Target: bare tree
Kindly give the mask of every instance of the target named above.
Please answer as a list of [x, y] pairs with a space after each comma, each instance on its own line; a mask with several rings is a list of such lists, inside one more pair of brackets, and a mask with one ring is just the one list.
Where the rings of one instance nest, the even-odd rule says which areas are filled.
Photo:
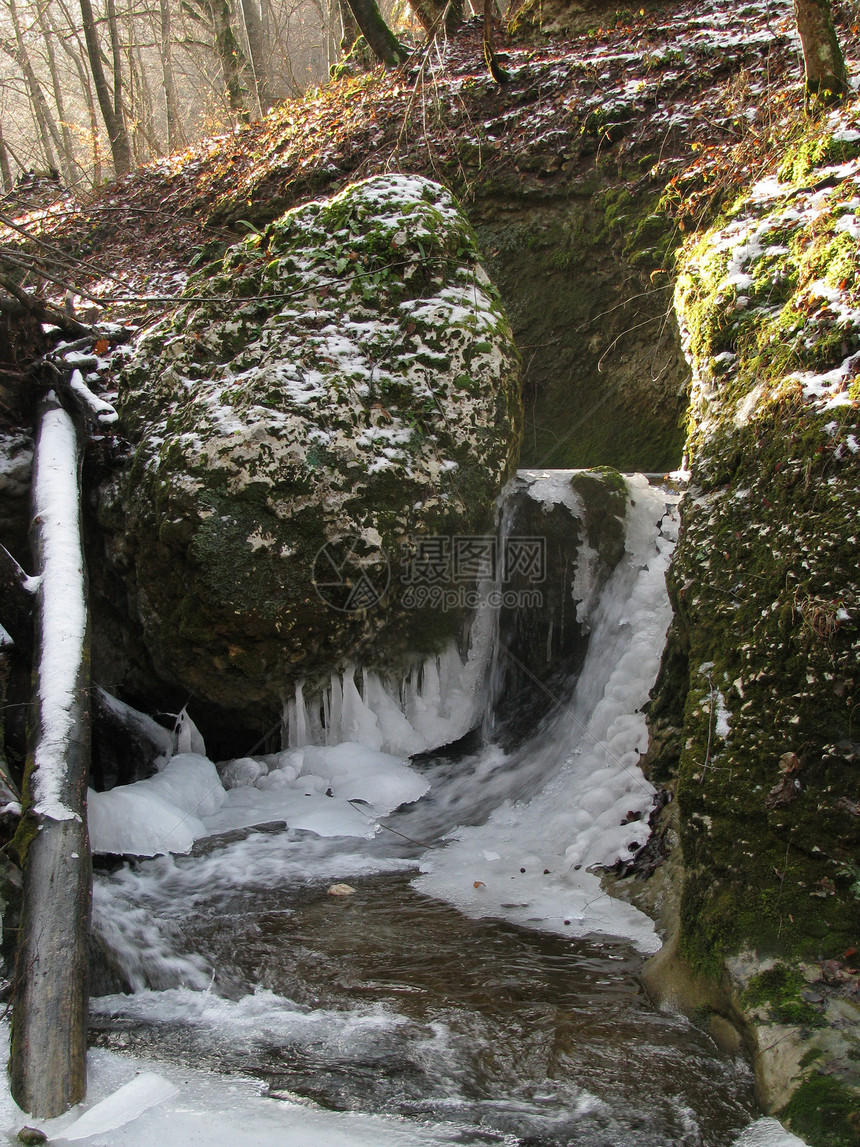
[[829, 0], [794, 0], [795, 14], [803, 51], [807, 100], [816, 97], [826, 104], [832, 104], [848, 92], [848, 79], [844, 58], [835, 33]]
[[263, 27], [262, 13], [255, 0], [240, 0], [241, 8], [256, 96], [262, 113], [266, 112], [276, 101], [271, 85]]
[[[196, 137], [262, 114], [280, 100], [326, 80], [329, 67], [337, 58], [344, 12], [349, 47], [360, 32], [347, 0], [156, 0], [9, 0], [0, 7], [0, 50], [9, 60], [0, 66], [5, 102], [6, 156], [13, 179], [16, 166], [58, 167], [68, 183], [102, 180], [108, 146], [117, 175], [165, 150], [176, 153]], [[354, 0], [362, 9], [366, 33], [388, 64], [398, 63], [407, 54], [378, 13], [375, 0]]]
[[2, 131], [2, 124], [0, 124], [0, 176], [2, 176], [2, 182], [3, 190], [6, 194], [13, 188], [13, 181], [9, 159], [9, 154]]
[[102, 65], [101, 52], [91, 0], [80, 0], [80, 5], [88, 57], [97, 99], [106, 127], [116, 174], [121, 176], [131, 169], [131, 150], [127, 128], [123, 116], [117, 114], [117, 109], [122, 112], [121, 89], [119, 98], [116, 102], [107, 81]]
[[54, 49], [54, 41], [46, 14], [47, 4], [46, 0], [41, 0], [37, 4], [36, 11], [50, 73], [53, 92], [62, 137], [63, 173], [68, 185], [77, 182], [80, 170], [75, 158], [72, 136], [69, 128], [61, 79]]
[[409, 0], [410, 6], [426, 31], [430, 34], [440, 31], [443, 26], [447, 32], [452, 33], [459, 27], [463, 19], [463, 0]]
[[388, 67], [397, 67], [407, 59], [410, 53], [399, 41], [388, 26], [380, 12], [376, 0], [348, 0], [350, 8], [361, 31], [377, 59]]
[[[98, 118], [90, 74], [84, 63], [87, 54], [70, 11], [64, 0], [55, 0], [65, 19], [67, 32], [61, 29], [49, 9], [49, 17], [54, 37], [60, 44], [78, 75], [81, 95], [84, 101], [88, 118], [90, 143], [92, 154], [92, 166], [91, 177], [94, 184], [100, 184], [102, 177], [102, 156]], [[75, 40], [75, 48], [69, 43], [69, 39]]]
[[24, 76], [48, 167], [57, 171], [58, 165], [54, 148], [61, 152], [62, 145], [55, 121], [50, 111], [42, 88], [33, 66], [26, 44], [16, 0], [8, 0], [15, 38], [14, 47], [4, 42], [3, 46], [16, 61]]

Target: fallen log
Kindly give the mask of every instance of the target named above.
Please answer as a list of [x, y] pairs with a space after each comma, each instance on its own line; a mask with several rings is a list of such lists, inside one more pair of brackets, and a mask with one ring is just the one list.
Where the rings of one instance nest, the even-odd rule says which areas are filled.
[[4, 547], [0, 544], [0, 623], [26, 658], [32, 655], [33, 610], [35, 602], [35, 581], [29, 577], [16, 560]]
[[158, 761], [168, 759], [174, 754], [174, 737], [171, 731], [162, 727], [152, 718], [127, 705], [96, 685], [92, 693], [93, 749], [92, 774], [95, 787], [107, 788], [131, 783], [153, 776], [158, 770]]
[[90, 753], [88, 609], [81, 532], [78, 440], [73, 421], [51, 393], [40, 410], [33, 483], [33, 547], [40, 581], [36, 599], [36, 630], [32, 719], [22, 797], [22, 818], [14, 843], [23, 868], [23, 904], [12, 996], [13, 1011], [10, 1071], [12, 1094], [21, 1108], [39, 1117], [55, 1117], [84, 1098], [86, 1085], [87, 961], [91, 887], [91, 867], [86, 821], [86, 792]]

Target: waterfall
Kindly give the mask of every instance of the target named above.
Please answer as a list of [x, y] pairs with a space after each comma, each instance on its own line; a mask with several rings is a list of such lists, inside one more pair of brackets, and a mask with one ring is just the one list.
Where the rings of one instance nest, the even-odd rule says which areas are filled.
[[[588, 651], [572, 692], [560, 691], [544, 721], [521, 746], [477, 763], [470, 777], [452, 783], [441, 799], [448, 824], [456, 823], [445, 848], [424, 853], [419, 890], [448, 900], [470, 915], [501, 917], [526, 926], [568, 935], [601, 932], [626, 936], [647, 952], [660, 947], [650, 922], [636, 910], [609, 898], [589, 869], [630, 859], [649, 837], [648, 817], [655, 791], [637, 766], [649, 740], [643, 708], [656, 676], [671, 613], [664, 580], [677, 532], [676, 499], [652, 487], [640, 475], [627, 478], [630, 493], [624, 553], [594, 607]], [[426, 834], [420, 805], [405, 814], [411, 836]]]
[[[374, 841], [374, 854], [413, 860], [417, 849], [404, 841], [436, 841], [449, 833], [449, 843], [424, 855], [419, 887], [473, 914], [503, 916], [547, 930], [614, 931], [651, 950], [656, 942], [650, 922], [629, 907], [611, 907], [588, 868], [629, 859], [646, 841], [654, 791], [637, 766], [648, 742], [643, 707], [656, 675], [670, 613], [664, 578], [676, 530], [670, 496], [632, 475], [624, 488], [625, 527], [621, 554], [599, 594], [594, 550], [586, 545], [563, 559], [571, 576], [542, 620], [549, 636], [533, 644], [538, 663], [561, 623], [586, 604], [590, 627], [584, 659], [562, 680], [541, 684], [544, 711], [527, 736], [513, 742], [490, 740], [469, 755], [426, 756], [428, 747], [449, 744], [480, 725], [494, 695], [500, 713], [488, 724], [525, 723], [530, 706], [510, 692], [506, 661], [511, 655], [498, 628], [499, 607], [478, 609], [466, 658], [454, 646], [414, 667], [399, 680], [349, 665], [309, 702], [301, 685], [286, 708], [287, 746], [281, 753], [212, 765], [198, 752], [176, 756], [157, 777], [94, 796], [94, 848], [109, 823], [107, 851], [147, 854], [190, 850], [194, 840], [272, 822], [316, 834], [320, 839], [357, 838]], [[571, 474], [552, 471], [546, 475], [529, 474], [512, 491], [547, 506], [563, 503], [582, 520], [586, 511], [565, 493]], [[501, 515], [503, 538], [514, 519], [509, 499]], [[104, 927], [109, 948], [119, 947], [114, 920]], [[142, 920], [128, 919], [129, 931], [139, 935]], [[424, 753], [418, 768], [405, 758]], [[138, 972], [128, 969], [129, 982], [138, 983]], [[293, 865], [291, 849], [278, 854]], [[577, 554], [588, 577], [576, 569]], [[519, 892], [511, 907], [512, 882]]]

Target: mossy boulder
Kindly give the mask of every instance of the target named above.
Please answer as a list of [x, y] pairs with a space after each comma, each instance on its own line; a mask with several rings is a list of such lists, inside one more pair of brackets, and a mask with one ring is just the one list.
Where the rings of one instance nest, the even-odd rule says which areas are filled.
[[[261, 729], [277, 719], [285, 695], [299, 678], [326, 679], [346, 658], [369, 667], [392, 668], [444, 644], [464, 618], [400, 608], [400, 569], [416, 536], [482, 533], [492, 526], [495, 498], [516, 463], [520, 434], [519, 360], [498, 294], [481, 266], [473, 232], [446, 190], [420, 177], [389, 176], [350, 186], [334, 198], [304, 204], [248, 237], [190, 280], [176, 311], [140, 335], [121, 372], [118, 405], [135, 447], [132, 464], [102, 495], [100, 519], [112, 532], [112, 564], [123, 569], [148, 652], [161, 678]], [[347, 560], [343, 600], [333, 602], [316, 588], [341, 576], [319, 552], [330, 543], [335, 564]], [[347, 600], [360, 582], [368, 595]]]
[[[693, 374], [687, 445], [691, 485], [682, 505], [682, 527], [669, 581], [676, 615], [650, 712], [665, 750], [650, 761], [654, 776], [675, 777], [685, 875], [680, 913], [680, 949], [698, 972], [718, 977], [738, 953], [760, 974], [763, 961], [779, 959], [784, 983], [798, 987], [801, 968], [833, 961], [846, 972], [846, 999], [857, 979], [850, 970], [858, 938], [857, 856], [860, 849], [860, 742], [857, 723], [860, 652], [860, 215], [860, 130], [836, 117], [811, 129], [823, 138], [804, 148], [803, 162], [785, 160], [777, 177], [759, 182], [719, 225], [688, 245], [681, 258], [675, 301]], [[766, 1020], [806, 1032], [816, 1008], [802, 995], [781, 1000]], [[860, 1095], [856, 1062], [825, 1052], [815, 1069], [835, 1073], [833, 1082]], [[860, 1006], [839, 1020], [852, 1029], [855, 1052], [860, 1046]], [[741, 998], [741, 1008], [759, 1028], [754, 991]], [[765, 1078], [771, 1069], [763, 1053], [755, 1062]], [[792, 1122], [803, 1104], [784, 1106]], [[809, 1138], [811, 1144], [838, 1142], [826, 1136]], [[769, 1096], [772, 1082], [762, 1078], [762, 1096]], [[808, 1063], [794, 1081], [810, 1074]]]
[[[508, 24], [509, 31], [517, 39], [545, 38], [576, 35], [599, 29], [629, 23], [634, 13], [643, 10], [642, 2], [628, 8], [619, 5], [616, 0], [527, 0], [517, 7], [515, 14]], [[660, 0], [647, 0], [646, 7], [650, 9], [660, 7]]]

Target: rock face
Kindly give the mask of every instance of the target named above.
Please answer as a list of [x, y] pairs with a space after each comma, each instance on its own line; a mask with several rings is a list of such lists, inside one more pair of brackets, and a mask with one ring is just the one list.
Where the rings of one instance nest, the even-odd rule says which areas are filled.
[[[619, 19], [623, 11], [611, 0], [527, 0], [516, 8], [516, 12], [509, 26], [512, 32], [520, 38], [547, 38], [568, 35], [578, 35]], [[660, 0], [648, 0], [646, 7], [650, 9], [661, 8]]]
[[403, 573], [421, 539], [485, 533], [492, 523], [495, 498], [516, 463], [520, 434], [519, 360], [498, 294], [478, 261], [474, 235], [448, 192], [418, 177], [385, 176], [349, 187], [338, 196], [293, 209], [190, 279], [178, 311], [141, 335], [122, 370], [118, 408], [136, 449], [130, 467], [101, 494], [100, 523], [110, 532], [109, 563], [122, 573], [152, 661], [160, 677], [257, 729], [278, 720], [287, 691], [310, 671], [323, 680], [347, 659], [369, 667], [390, 668], [442, 646], [463, 623], [463, 615], [400, 608]]
[[470, 209], [490, 273], [505, 299], [517, 343], [524, 351], [524, 436], [521, 466], [572, 468], [610, 466], [625, 472], [660, 472], [676, 468], [682, 454], [689, 374], [674, 322], [666, 317], [672, 303], [666, 274], [650, 277], [672, 237], [666, 217], [653, 214], [660, 194], [648, 182], [619, 185], [617, 171], [604, 172], [597, 164], [573, 181], [564, 200], [533, 202], [503, 194], [478, 200]]
[[560, 700], [567, 700], [572, 681], [578, 676], [588, 648], [590, 625], [602, 589], [624, 552], [625, 524], [629, 492], [623, 477], [616, 471], [608, 468], [592, 470], [519, 471], [505, 498], [502, 523], [503, 570], [500, 585], [499, 639], [500, 653], [494, 666], [495, 721], [494, 736], [506, 743], [531, 734], [540, 718]]
[[[860, 602], [858, 519], [860, 512], [860, 275], [857, 260], [860, 132], [836, 117], [787, 157], [777, 177], [758, 184], [725, 222], [685, 250], [675, 298], [693, 371], [690, 452], [691, 486], [682, 506], [682, 529], [669, 581], [676, 615], [651, 709], [653, 781], [676, 781], [685, 876], [680, 911], [680, 950], [697, 971], [718, 976], [728, 963], [737, 1008], [760, 1034], [759, 1046], [787, 1045], [785, 1031], [775, 1041], [766, 1024], [795, 1028], [792, 1057], [757, 1056], [760, 1095], [812, 1144], [858, 1142], [846, 1112], [856, 1109], [860, 1047], [860, 982], [856, 973], [857, 857], [860, 846], [860, 747], [857, 730]], [[811, 1035], [831, 1022], [835, 1004], [814, 987], [829, 962], [839, 978], [840, 1051]]]

